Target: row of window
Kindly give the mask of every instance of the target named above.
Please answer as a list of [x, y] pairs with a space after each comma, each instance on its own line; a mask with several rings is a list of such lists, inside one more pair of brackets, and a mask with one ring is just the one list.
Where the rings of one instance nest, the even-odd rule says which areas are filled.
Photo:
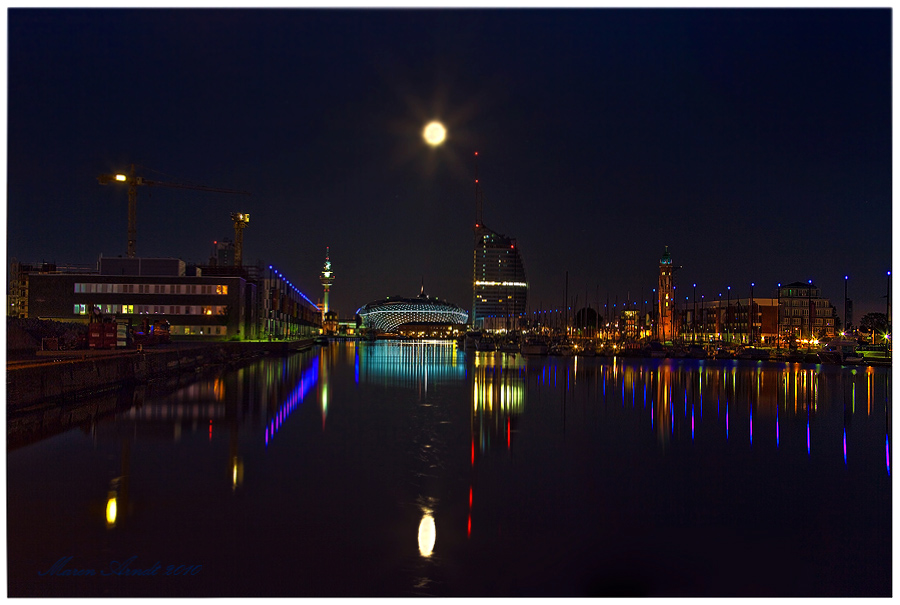
[[228, 295], [228, 285], [178, 284], [122, 284], [100, 283], [74, 283], [74, 293], [81, 293], [152, 294], [209, 294]]
[[[796, 309], [787, 309], [782, 311], [782, 316], [803, 316], [805, 317], [809, 315], [809, 308], [798, 308]], [[823, 316], [831, 316], [831, 307], [823, 307], [816, 309], [816, 315]]]
[[195, 335], [199, 336], [212, 335], [226, 335], [227, 331], [226, 326], [195, 326], [173, 325], [170, 328], [170, 335]]
[[[122, 304], [100, 304], [95, 305], [103, 314], [156, 314], [185, 315], [224, 315], [227, 311], [227, 306], [223, 305], [144, 305]], [[73, 312], [77, 315], [86, 315], [89, 307], [85, 304], [74, 304]]]
[[808, 299], [793, 298], [791, 299], [781, 299], [780, 304], [783, 306], [809, 306], [810, 302], [812, 302], [815, 307], [825, 307], [830, 306], [828, 299], [815, 299], [811, 301]]
[[[781, 325], [796, 325], [794, 326], [807, 325], [809, 322], [804, 321], [800, 318], [794, 317], [783, 317], [781, 321]], [[812, 323], [816, 326], [833, 326], [833, 319], [829, 318], [825, 319], [815, 319]]]

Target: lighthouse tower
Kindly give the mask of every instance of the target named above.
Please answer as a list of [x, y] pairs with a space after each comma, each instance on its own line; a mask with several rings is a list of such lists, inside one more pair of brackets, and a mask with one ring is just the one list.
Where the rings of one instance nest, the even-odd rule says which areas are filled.
[[330, 255], [330, 251], [328, 247], [326, 247], [326, 257], [323, 268], [320, 275], [320, 281], [324, 289], [323, 312], [323, 316], [329, 312], [329, 294], [330, 288], [334, 281], [335, 277], [331, 268]]
[[672, 264], [672, 258], [666, 245], [664, 253], [660, 259], [659, 266], [658, 301], [658, 318], [657, 338], [664, 342], [669, 339], [674, 340], [675, 335], [674, 330], [675, 323], [674, 319], [675, 303], [674, 272], [676, 268]]

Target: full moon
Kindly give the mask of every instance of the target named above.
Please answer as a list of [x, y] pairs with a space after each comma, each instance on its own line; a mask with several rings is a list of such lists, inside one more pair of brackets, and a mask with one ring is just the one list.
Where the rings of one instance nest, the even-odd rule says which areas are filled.
[[446, 130], [440, 122], [435, 121], [428, 124], [423, 131], [423, 137], [428, 144], [434, 146], [440, 145], [446, 139]]

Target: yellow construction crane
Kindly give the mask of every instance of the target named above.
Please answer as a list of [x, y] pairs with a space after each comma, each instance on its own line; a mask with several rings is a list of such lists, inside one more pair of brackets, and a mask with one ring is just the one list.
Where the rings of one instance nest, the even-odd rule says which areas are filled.
[[235, 232], [235, 255], [234, 266], [238, 267], [242, 266], [243, 232], [250, 219], [249, 213], [231, 213], [231, 217], [234, 224]]
[[[133, 163], [130, 168], [130, 173], [104, 174], [97, 177], [100, 184], [105, 185], [111, 183], [121, 183], [129, 185], [128, 198], [128, 240], [127, 257], [134, 258], [136, 254], [136, 212], [137, 186], [180, 188], [220, 193], [247, 195], [251, 193], [244, 191], [209, 187], [205, 186], [151, 180], [135, 175], [135, 167]], [[249, 215], [245, 215], [249, 219]]]

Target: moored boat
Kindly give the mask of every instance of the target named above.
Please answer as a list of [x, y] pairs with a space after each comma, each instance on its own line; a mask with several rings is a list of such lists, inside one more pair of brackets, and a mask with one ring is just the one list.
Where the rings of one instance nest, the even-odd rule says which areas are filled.
[[477, 341], [474, 348], [478, 351], [496, 351], [496, 344], [493, 338], [487, 335], [482, 335]]
[[666, 348], [658, 341], [650, 341], [644, 348], [644, 356], [652, 358], [665, 358], [667, 354]]
[[512, 354], [520, 352], [520, 346], [518, 342], [512, 339], [505, 339], [500, 343], [499, 348], [500, 352], [508, 353]]
[[846, 364], [861, 363], [864, 357], [857, 351], [858, 344], [855, 340], [845, 339], [837, 339], [825, 344], [821, 351], [817, 353], [818, 361]]
[[558, 342], [550, 345], [549, 350], [549, 355], [568, 357], [574, 356], [575, 352], [573, 347], [570, 343], [566, 342]]
[[521, 353], [524, 355], [547, 355], [549, 350], [548, 344], [543, 339], [537, 338], [529, 338], [522, 344]]
[[739, 351], [736, 356], [738, 359], [751, 360], [770, 360], [770, 353], [768, 350], [751, 347], [745, 347]]

